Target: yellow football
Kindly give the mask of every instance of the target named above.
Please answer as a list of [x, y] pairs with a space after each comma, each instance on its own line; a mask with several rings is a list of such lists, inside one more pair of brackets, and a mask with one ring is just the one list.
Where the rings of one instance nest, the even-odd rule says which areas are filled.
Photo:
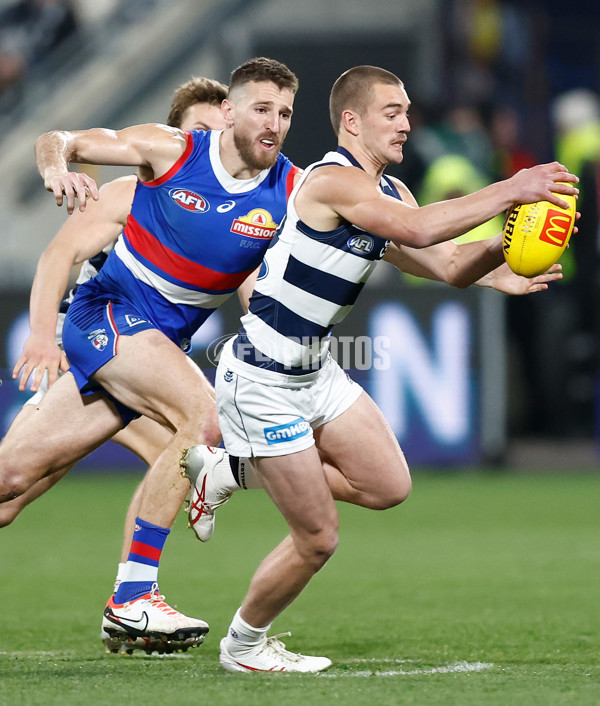
[[563, 194], [559, 196], [570, 205], [566, 210], [545, 201], [515, 206], [510, 212], [503, 228], [503, 248], [505, 260], [514, 273], [527, 277], [534, 277], [544, 272], [557, 262], [567, 246], [574, 227], [576, 211], [576, 197]]

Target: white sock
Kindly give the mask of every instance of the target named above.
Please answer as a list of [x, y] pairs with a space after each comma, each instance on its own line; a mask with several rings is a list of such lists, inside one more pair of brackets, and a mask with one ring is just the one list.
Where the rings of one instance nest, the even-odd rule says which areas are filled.
[[114, 584], [114, 592], [115, 594], [117, 590], [119, 585], [123, 579], [124, 570], [126, 565], [125, 562], [119, 562], [118, 567], [118, 569]]
[[271, 626], [270, 624], [265, 627], [257, 628], [251, 626], [243, 620], [240, 614], [241, 609], [237, 609], [229, 628], [227, 639], [229, 646], [235, 650], [248, 650], [258, 645], [262, 642]]

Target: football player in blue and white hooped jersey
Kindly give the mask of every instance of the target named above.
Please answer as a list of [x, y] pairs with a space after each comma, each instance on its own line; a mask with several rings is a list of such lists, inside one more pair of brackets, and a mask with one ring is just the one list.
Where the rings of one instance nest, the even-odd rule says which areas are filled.
[[254, 472], [285, 518], [291, 533], [261, 564], [221, 646], [221, 665], [232, 671], [280, 670], [319, 671], [332, 663], [325, 657], [290, 656], [279, 641], [266, 637], [270, 624], [296, 597], [336, 550], [338, 521], [335, 499], [375, 509], [386, 509], [401, 503], [410, 494], [411, 482], [408, 465], [393, 433], [377, 406], [359, 386], [351, 381], [327, 352], [328, 333], [347, 314], [378, 261], [384, 257], [408, 271], [466, 286], [503, 264], [501, 239], [457, 246], [447, 242], [517, 203], [547, 199], [561, 205], [560, 193], [575, 193], [576, 178], [556, 163], [535, 167], [465, 197], [419, 208], [405, 185], [382, 174], [386, 165], [401, 162], [409, 129], [409, 98], [398, 77], [378, 67], [364, 66], [348, 70], [334, 83], [330, 103], [331, 120], [338, 137], [338, 149], [307, 169], [292, 193], [278, 239], [269, 250], [239, 335], [222, 352], [216, 376], [217, 407], [225, 445], [231, 454], [251, 457]]
[[44, 438], [45, 444], [18, 444], [9, 433], [0, 447], [0, 501], [7, 501], [25, 492], [40, 478], [85, 455], [141, 413], [173, 431], [172, 438], [151, 469], [152, 490], [143, 494], [131, 551], [120, 586], [105, 608], [105, 629], [136, 636], [151, 635], [203, 638], [208, 629], [206, 622], [185, 616], [169, 607], [157, 591], [158, 565], [165, 539], [190, 485], [178, 472], [181, 449], [199, 441], [218, 445], [220, 436], [212, 388], [185, 353], [192, 334], [259, 264], [285, 212], [286, 201], [298, 170], [279, 152], [291, 123], [297, 79], [286, 66], [272, 59], [259, 58], [248, 61], [232, 73], [229, 94], [222, 107], [226, 129], [218, 132], [184, 131], [155, 124], [138, 126], [118, 131], [99, 129], [75, 132], [51, 132], [37, 139], [38, 167], [48, 189], [72, 212], [77, 198], [83, 210], [87, 196], [98, 199], [96, 184], [87, 175], [68, 171], [69, 162], [129, 165], [138, 167], [139, 180], [126, 228], [98, 276], [80, 286], [66, 317], [63, 340], [71, 369], [53, 384], [29, 425], [30, 438]]

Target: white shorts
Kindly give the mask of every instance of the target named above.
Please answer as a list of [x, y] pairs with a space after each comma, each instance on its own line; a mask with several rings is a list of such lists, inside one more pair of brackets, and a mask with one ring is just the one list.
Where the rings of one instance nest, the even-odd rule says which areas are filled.
[[299, 376], [287, 375], [263, 370], [238, 360], [231, 352], [231, 340], [222, 351], [216, 375], [215, 384], [219, 422], [225, 446], [230, 455], [245, 457], [269, 457], [285, 455], [304, 450], [314, 445], [313, 430], [337, 417], [350, 408], [362, 393], [362, 388], [348, 377], [341, 367], [331, 358], [316, 372]]

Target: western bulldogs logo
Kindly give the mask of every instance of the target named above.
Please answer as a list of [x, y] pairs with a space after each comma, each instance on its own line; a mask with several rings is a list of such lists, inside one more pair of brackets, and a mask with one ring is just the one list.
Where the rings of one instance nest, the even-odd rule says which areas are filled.
[[99, 329], [92, 332], [88, 335], [88, 338], [95, 349], [99, 351], [103, 351], [109, 343], [109, 339], [106, 334], [105, 329]]
[[169, 197], [176, 202], [178, 205], [187, 210], [194, 213], [204, 213], [209, 210], [210, 206], [207, 200], [200, 195], [190, 190], [179, 188], [169, 190]]
[[354, 236], [347, 241], [347, 245], [351, 251], [358, 255], [368, 255], [373, 250], [374, 244], [374, 239], [369, 235], [364, 234]]

